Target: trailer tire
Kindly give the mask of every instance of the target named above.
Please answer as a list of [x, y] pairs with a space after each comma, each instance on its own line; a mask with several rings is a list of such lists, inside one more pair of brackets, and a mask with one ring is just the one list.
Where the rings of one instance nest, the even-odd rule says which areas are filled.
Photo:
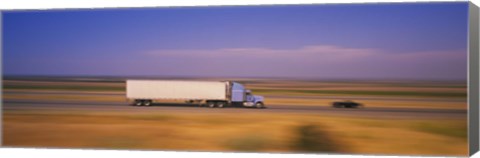
[[215, 102], [207, 102], [207, 107], [214, 108], [215, 106]]
[[144, 103], [140, 100], [135, 100], [133, 105], [138, 106], [140, 106]]
[[146, 106], [151, 106], [152, 102], [151, 100], [145, 100], [144, 102], [143, 100], [143, 105]]
[[224, 102], [217, 102], [216, 105], [216, 107], [221, 108], [222, 108], [226, 105], [225, 104]]

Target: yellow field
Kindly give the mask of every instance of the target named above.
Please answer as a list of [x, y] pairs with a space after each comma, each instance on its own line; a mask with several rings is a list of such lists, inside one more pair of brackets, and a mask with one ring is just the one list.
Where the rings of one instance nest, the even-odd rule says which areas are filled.
[[[159, 113], [133, 114], [116, 112], [106, 113], [62, 111], [40, 112], [8, 112], [4, 113], [4, 145], [11, 146], [52, 147], [73, 148], [98, 148], [176, 150], [197, 151], [231, 151], [272, 152], [312, 152], [317, 153], [324, 152], [347, 153], [376, 154], [433, 155], [465, 155], [467, 151], [466, 123], [466, 119], [445, 120], [441, 119], [430, 120], [388, 119], [379, 120], [375, 119], [331, 116], [323, 116], [311, 114], [270, 114], [252, 113], [239, 115], [215, 114], [192, 114], [182, 113], [170, 114], [158, 112]], [[306, 143], [311, 149], [301, 145]], [[302, 128], [307, 130], [302, 132]]]

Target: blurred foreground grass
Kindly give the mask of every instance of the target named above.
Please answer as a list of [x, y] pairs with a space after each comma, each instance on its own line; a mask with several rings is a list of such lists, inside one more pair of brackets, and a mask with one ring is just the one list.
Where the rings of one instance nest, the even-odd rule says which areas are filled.
[[447, 126], [434, 123], [424, 122], [414, 125], [412, 128], [418, 131], [447, 136], [450, 137], [458, 137], [463, 139], [467, 139], [468, 137], [467, 132], [463, 131], [467, 131], [468, 127], [466, 123], [456, 124]]
[[3, 120], [4, 146], [41, 147], [89, 148], [174, 150], [193, 151], [225, 151], [258, 152], [341, 153], [366, 154], [442, 155], [464, 156], [467, 152], [466, 119], [385, 119], [381, 120], [368, 118], [329, 115], [301, 114], [278, 114], [251, 113], [236, 115], [216, 113], [212, 114], [197, 114], [157, 112], [153, 113], [103, 112], [58, 111], [30, 111], [5, 111]]

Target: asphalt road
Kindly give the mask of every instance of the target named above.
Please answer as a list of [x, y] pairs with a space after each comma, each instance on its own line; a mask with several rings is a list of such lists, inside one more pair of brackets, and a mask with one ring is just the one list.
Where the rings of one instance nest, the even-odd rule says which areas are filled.
[[110, 112], [148, 113], [168, 112], [171, 113], [253, 113], [279, 113], [308, 114], [338, 115], [360, 117], [382, 118], [386, 117], [405, 118], [467, 118], [467, 110], [430, 109], [408, 108], [383, 108], [375, 107], [353, 108], [335, 108], [328, 106], [307, 106], [285, 105], [267, 105], [266, 109], [246, 108], [236, 107], [216, 108], [198, 107], [197, 105], [181, 104], [154, 104], [148, 107], [140, 106], [132, 106], [125, 102], [62, 102], [38, 100], [4, 100], [2, 105], [4, 112], [12, 111], [27, 110], [65, 111], [73, 110], [74, 111]]

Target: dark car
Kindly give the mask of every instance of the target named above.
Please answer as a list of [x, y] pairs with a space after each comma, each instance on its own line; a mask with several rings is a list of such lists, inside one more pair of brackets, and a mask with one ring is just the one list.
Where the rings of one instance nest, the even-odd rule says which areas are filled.
[[333, 107], [338, 108], [354, 108], [363, 107], [363, 105], [362, 104], [351, 101], [343, 101], [339, 102], [333, 102], [332, 105]]

